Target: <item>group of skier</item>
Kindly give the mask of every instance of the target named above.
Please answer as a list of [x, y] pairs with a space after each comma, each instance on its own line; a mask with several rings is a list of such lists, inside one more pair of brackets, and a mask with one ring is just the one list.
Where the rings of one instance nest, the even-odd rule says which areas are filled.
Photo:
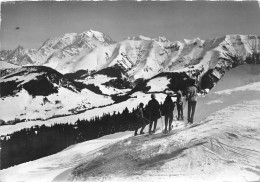
[[[140, 134], [144, 134], [144, 129], [147, 124], [149, 124], [149, 134], [151, 134], [155, 133], [157, 125], [157, 120], [164, 115], [165, 117], [165, 127], [163, 131], [164, 133], [168, 133], [172, 130], [173, 112], [176, 104], [177, 108], [177, 120], [184, 120], [183, 111], [184, 105], [182, 92], [179, 89], [176, 93], [177, 98], [175, 102], [172, 100], [173, 92], [168, 92], [163, 104], [162, 103], [162, 107], [157, 100], [155, 94], [151, 94], [151, 99], [148, 103], [147, 107], [149, 119], [145, 118], [144, 115], [144, 107], [143, 109], [144, 104], [140, 102], [138, 109], [138, 126], [136, 127], [134, 135], [137, 135], [138, 129], [141, 128], [140, 133]], [[187, 118], [188, 124], [193, 124], [193, 120], [195, 112], [195, 110], [197, 102], [197, 93], [198, 91], [194, 80], [188, 88], [187, 90], [186, 97], [186, 101], [188, 104], [188, 114]]]

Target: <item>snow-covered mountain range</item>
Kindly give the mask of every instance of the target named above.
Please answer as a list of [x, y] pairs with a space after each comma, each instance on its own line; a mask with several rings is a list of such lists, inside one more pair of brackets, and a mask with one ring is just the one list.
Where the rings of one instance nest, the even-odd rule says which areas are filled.
[[79, 70], [93, 70], [97, 71], [117, 64], [121, 66], [123, 70], [127, 73], [128, 77], [135, 80], [139, 78], [148, 79], [162, 72], [169, 72], [191, 70], [200, 70], [204, 73], [208, 70], [217, 67], [231, 67], [234, 61], [232, 58], [237, 57], [242, 60], [251, 55], [255, 52], [259, 52], [260, 48], [260, 36], [228, 35], [223, 37], [206, 40], [202, 40], [198, 38], [188, 41], [179, 41], [171, 42], [161, 38], [157, 40], [145, 37], [133, 38], [129, 38], [120, 42], [106, 46], [100, 46], [95, 48], [90, 51], [82, 52], [73, 58], [74, 59], [64, 61], [56, 67], [54, 68], [63, 73], [70, 73]]
[[172, 42], [163, 37], [155, 39], [143, 36], [135, 37], [131, 37], [119, 42], [115, 42], [108, 36], [98, 31], [90, 30], [79, 34], [75, 33], [71, 33], [58, 37], [46, 40], [41, 47], [36, 50], [27, 50], [20, 46], [11, 52], [6, 50], [1, 52], [1, 57], [3, 61], [19, 65], [43, 65], [48, 66], [62, 73], [73, 73], [79, 70], [89, 70], [98, 71], [102, 69], [116, 65], [120, 65], [129, 77], [136, 79], [141, 78], [147, 79], [159, 73], [167, 71], [178, 71], [185, 68], [202, 69], [206, 70], [214, 68], [224, 64], [232, 64], [232, 58], [237, 57], [242, 60], [260, 51], [259, 35], [228, 35], [221, 37], [204, 40], [197, 38], [190, 40], [176, 41]]
[[[60, 61], [65, 58], [70, 58], [78, 53], [84, 49], [91, 49], [101, 45], [106, 45], [110, 44], [114, 42], [110, 37], [94, 30], [90, 30], [85, 32], [77, 34], [78, 33], [68, 33], [62, 36], [57, 37], [48, 39], [43, 43], [41, 47], [36, 50], [25, 49], [25, 48], [19, 45], [14, 51], [6, 50], [1, 51], [1, 59], [7, 62], [22, 66], [23, 65], [38, 65], [51, 64], [55, 62]], [[55, 66], [50, 66], [53, 67]]]
[[18, 47], [16, 49], [12, 50], [1, 50], [0, 54], [1, 56], [1, 60], [9, 63], [21, 66], [24, 65], [33, 64], [33, 62], [29, 55], [36, 53], [34, 49], [26, 49], [20, 45], [18, 45]]

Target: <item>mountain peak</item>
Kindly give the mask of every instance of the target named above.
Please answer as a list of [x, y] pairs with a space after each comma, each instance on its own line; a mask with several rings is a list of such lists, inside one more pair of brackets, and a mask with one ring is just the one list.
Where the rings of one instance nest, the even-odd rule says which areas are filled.
[[26, 49], [22, 46], [20, 45], [19, 44], [15, 50], [23, 50]]
[[66, 33], [66, 35], [65, 33], [63, 37], [65, 38], [72, 37], [73, 37], [77, 35], [77, 33]]
[[156, 40], [155, 38], [156, 41], [161, 42], [171, 42], [164, 36], [159, 36]]
[[192, 44], [197, 42], [198, 43], [202, 43], [205, 41], [203, 40], [198, 37], [197, 38], [191, 39], [183, 39], [183, 42], [186, 44]]
[[102, 34], [101, 32], [90, 29], [90, 30], [83, 32], [82, 34], [88, 35], [89, 37], [98, 36], [103, 36], [103, 32]]
[[114, 41], [110, 38], [111, 37], [101, 32], [91, 29], [89, 30], [84, 32], [79, 35], [82, 35], [83, 37], [87, 36], [88, 38], [92, 38], [97, 40], [101, 42], [105, 42], [109, 44], [112, 43], [114, 43]]

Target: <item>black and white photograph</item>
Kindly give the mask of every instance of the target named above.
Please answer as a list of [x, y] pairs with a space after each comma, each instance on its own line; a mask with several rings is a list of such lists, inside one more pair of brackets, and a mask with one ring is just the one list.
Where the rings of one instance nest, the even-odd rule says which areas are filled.
[[260, 182], [260, 1], [122, 1], [11, 1], [5, 0], [0, 2], [1, 6], [0, 13], [1, 20], [0, 33], [0, 182], [231, 182]]

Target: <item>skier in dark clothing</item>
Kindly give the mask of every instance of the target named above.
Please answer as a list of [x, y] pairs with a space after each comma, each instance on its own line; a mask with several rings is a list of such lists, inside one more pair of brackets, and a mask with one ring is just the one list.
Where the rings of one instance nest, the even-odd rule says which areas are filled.
[[[160, 105], [158, 101], [156, 100], [155, 95], [156, 94], [152, 94], [151, 97], [152, 98], [148, 103], [148, 108], [150, 119], [149, 117], [150, 121], [149, 130], [149, 134], [155, 133], [155, 131], [157, 124], [157, 120], [160, 116]], [[152, 132], [151, 129], [152, 131], [152, 126], [154, 122], [154, 128]]]
[[137, 117], [138, 122], [136, 127], [134, 135], [136, 136], [139, 128], [141, 128], [140, 133], [140, 135], [145, 133], [143, 131], [146, 125], [146, 124], [143, 112], [143, 108], [144, 104], [142, 103], [140, 103], [138, 108]]
[[177, 104], [178, 118], [176, 119], [181, 120], [179, 119], [183, 120], [183, 102], [182, 93], [179, 89], [177, 92], [176, 106]]
[[169, 131], [172, 130], [173, 113], [175, 105], [173, 101], [172, 100], [171, 95], [172, 94], [168, 93], [166, 98], [165, 99], [163, 106], [163, 109], [165, 117], [165, 128], [164, 132], [166, 133], [168, 132], [167, 129], [168, 124], [169, 124], [169, 128], [168, 126]]
[[191, 82], [191, 86], [188, 87], [186, 100], [188, 101], [188, 123], [192, 124], [193, 123], [194, 113], [195, 115], [195, 110], [197, 102], [197, 91], [198, 91], [196, 86], [195, 83], [196, 83], [195, 80], [192, 80]]

